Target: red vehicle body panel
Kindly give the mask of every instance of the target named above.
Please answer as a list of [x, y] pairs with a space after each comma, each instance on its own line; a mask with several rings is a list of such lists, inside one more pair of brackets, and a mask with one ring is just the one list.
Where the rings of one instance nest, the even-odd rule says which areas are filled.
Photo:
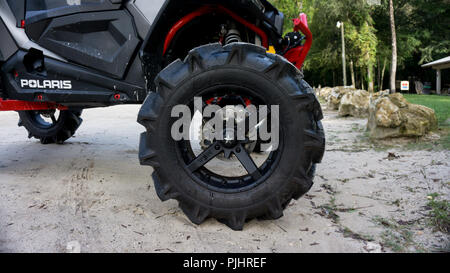
[[308, 26], [306, 14], [302, 13], [298, 18], [294, 19], [294, 32], [302, 32], [306, 36], [304, 45], [302, 46], [296, 47], [288, 51], [284, 56], [287, 59], [292, 63], [299, 69], [301, 69], [306, 58], [311, 48], [313, 40], [313, 36]]
[[11, 100], [4, 100], [0, 98], [0, 111], [28, 111], [49, 110], [57, 109], [60, 110], [66, 110], [69, 108], [54, 103], [42, 102], [31, 102], [27, 101]]

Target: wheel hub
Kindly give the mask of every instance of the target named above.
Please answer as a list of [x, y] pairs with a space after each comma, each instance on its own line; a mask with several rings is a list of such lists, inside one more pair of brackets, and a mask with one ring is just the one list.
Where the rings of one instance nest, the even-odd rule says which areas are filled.
[[236, 146], [237, 145], [239, 141], [235, 140], [237, 139], [237, 134], [235, 129], [231, 128], [226, 128], [223, 133], [224, 137], [223, 141], [220, 142], [227, 148], [232, 148]]
[[[186, 164], [186, 171], [200, 182], [215, 187], [226, 190], [235, 190], [258, 185], [267, 174], [273, 171], [273, 167], [276, 163], [279, 154], [275, 152], [255, 152], [258, 141], [252, 140], [261, 125], [261, 121], [254, 127], [250, 126], [251, 113], [245, 107], [254, 102], [255, 106], [266, 105], [263, 99], [250, 95], [239, 87], [232, 87], [240, 90], [222, 90], [227, 94], [221, 96], [220, 91], [211, 97], [203, 96], [203, 105], [215, 104], [222, 108], [214, 113], [223, 117], [223, 126], [219, 133], [209, 117], [203, 117], [202, 111], [195, 111], [189, 128], [190, 134], [190, 139], [179, 143], [181, 152]], [[217, 140], [217, 135], [223, 136]], [[238, 129], [246, 130], [242, 133]], [[217, 97], [221, 99], [213, 99]]]

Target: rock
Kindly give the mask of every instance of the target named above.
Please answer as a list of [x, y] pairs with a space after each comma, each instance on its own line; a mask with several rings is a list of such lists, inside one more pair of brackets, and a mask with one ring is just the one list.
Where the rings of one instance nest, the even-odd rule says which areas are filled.
[[382, 252], [382, 248], [381, 245], [373, 242], [367, 242], [365, 247], [364, 245], [364, 248], [365, 250], [371, 253], [380, 253]]
[[424, 140], [431, 141], [437, 141], [441, 139], [441, 136], [437, 133], [436, 133], [431, 132], [427, 134], [424, 138]]
[[408, 136], [422, 136], [426, 134], [430, 131], [437, 129], [438, 125], [437, 119], [434, 110], [424, 106], [420, 105], [413, 104], [409, 104], [404, 113], [407, 122], [404, 125], [403, 135]]
[[373, 93], [370, 94], [369, 104], [369, 108], [372, 103], [373, 105], [373, 102], [381, 97], [384, 97], [389, 96], [390, 92], [389, 90], [383, 90], [385, 91], [381, 91]]
[[409, 103], [399, 92], [391, 95], [382, 94], [378, 94], [370, 99], [369, 112], [368, 129], [372, 138], [379, 139], [393, 137], [416, 137], [423, 136], [433, 130], [437, 129], [437, 119], [434, 110], [424, 106]]
[[325, 87], [323, 88], [319, 88], [317, 92], [317, 96], [322, 98], [326, 100], [334, 88], [329, 87]]
[[334, 87], [327, 98], [327, 105], [328, 109], [333, 110], [338, 110], [342, 98], [346, 93], [356, 90], [352, 87]]
[[373, 113], [377, 113], [368, 119], [375, 118], [375, 124], [382, 127], [389, 128], [395, 128], [400, 126], [403, 122], [399, 107], [392, 102], [388, 97], [382, 97], [373, 104], [371, 109]]
[[348, 92], [344, 94], [340, 101], [339, 110], [339, 116], [368, 117], [369, 103], [370, 97], [368, 92], [364, 90], [356, 90], [354, 91]]
[[401, 93], [395, 93], [390, 95], [389, 96], [389, 97], [392, 102], [393, 103], [400, 108], [408, 107], [406, 106], [409, 104], [407, 100], [405, 99]]

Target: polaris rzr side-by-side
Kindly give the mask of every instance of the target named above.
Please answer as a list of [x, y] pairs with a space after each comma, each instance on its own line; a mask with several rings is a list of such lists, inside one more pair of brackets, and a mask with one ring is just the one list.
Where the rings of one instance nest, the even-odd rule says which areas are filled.
[[[298, 199], [311, 188], [316, 166], [324, 155], [325, 137], [321, 123], [322, 115], [321, 109], [311, 87], [304, 81], [301, 68], [313, 40], [304, 14], [294, 20], [294, 31], [283, 37], [284, 16], [265, 0], [0, 0], [0, 96], [0, 111], [17, 111], [19, 115], [19, 126], [23, 126], [31, 137], [39, 139], [43, 144], [62, 143], [74, 135], [82, 121], [82, 109], [128, 104], [142, 104], [137, 120], [147, 129], [140, 136], [139, 154], [140, 164], [153, 166], [153, 179], [157, 194], [161, 200], [176, 199], [181, 209], [193, 223], [199, 224], [208, 218], [214, 218], [236, 230], [242, 229], [246, 221], [253, 219], [278, 219], [292, 199]], [[179, 105], [192, 112], [187, 137], [174, 139], [174, 125], [180, 121], [175, 109]], [[238, 121], [234, 119], [237, 112], [232, 112], [232, 126], [213, 126], [214, 137], [204, 129], [213, 120], [229, 124], [228, 117], [218, 110], [228, 106], [241, 106], [242, 118]], [[261, 129], [278, 133], [276, 147], [265, 148], [269, 142], [268, 138], [252, 137]], [[270, 114], [256, 123], [249, 122], [262, 112]], [[251, 115], [250, 105], [261, 111]], [[211, 108], [210, 115], [196, 115]]]

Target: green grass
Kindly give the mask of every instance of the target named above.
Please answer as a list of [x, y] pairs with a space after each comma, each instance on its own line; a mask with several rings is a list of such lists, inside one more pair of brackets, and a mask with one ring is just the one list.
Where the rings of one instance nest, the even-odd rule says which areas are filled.
[[372, 221], [379, 225], [384, 227], [385, 229], [380, 235], [381, 240], [381, 244], [385, 247], [389, 248], [395, 252], [410, 252], [409, 247], [413, 246], [416, 252], [425, 252], [425, 250], [421, 244], [415, 242], [413, 232], [410, 230], [413, 228], [413, 224], [399, 225], [395, 220], [391, 220], [377, 216], [372, 219]]
[[[438, 201], [434, 199], [437, 198], [430, 195], [433, 199], [427, 203], [428, 206], [431, 210], [430, 217], [431, 215], [431, 223], [433, 227], [434, 225], [435, 230], [438, 230], [444, 233], [450, 233], [450, 203], [448, 200], [444, 200]], [[437, 196], [436, 194], [433, 196]]]
[[447, 120], [450, 119], [450, 96], [425, 95], [403, 94], [407, 101], [411, 103], [425, 106], [435, 110], [438, 121], [440, 127], [450, 127], [450, 123], [446, 123]]

